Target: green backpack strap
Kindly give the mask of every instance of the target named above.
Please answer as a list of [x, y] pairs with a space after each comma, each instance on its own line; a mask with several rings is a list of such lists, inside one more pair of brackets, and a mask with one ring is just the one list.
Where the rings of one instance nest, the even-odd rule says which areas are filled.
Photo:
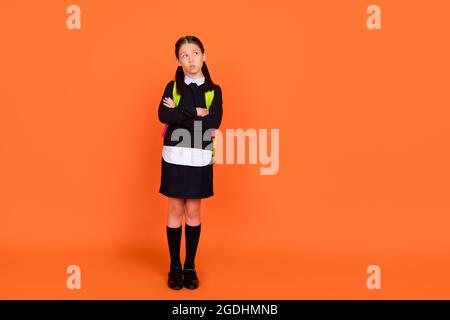
[[[205, 100], [207, 109], [209, 110], [210, 106], [211, 106], [214, 96], [214, 89], [206, 92], [205, 93]], [[213, 143], [212, 152], [212, 156], [214, 159], [215, 155], [215, 148], [216, 144], [215, 137], [215, 132], [213, 132], [211, 138]]]
[[177, 107], [181, 98], [181, 96], [182, 95], [178, 94], [176, 87], [176, 81], [174, 81], [174, 83], [172, 93], [173, 99], [176, 107]]
[[[206, 92], [205, 93], [205, 100], [207, 109], [209, 109], [212, 104], [212, 103], [214, 96], [214, 89], [211, 90]], [[176, 107], [177, 107], [181, 98], [181, 96], [182, 95], [178, 94], [176, 87], [176, 81], [174, 81], [174, 83], [172, 93], [173, 99]]]
[[211, 90], [206, 92], [205, 93], [205, 100], [207, 109], [209, 109], [212, 103], [214, 96], [214, 89]]

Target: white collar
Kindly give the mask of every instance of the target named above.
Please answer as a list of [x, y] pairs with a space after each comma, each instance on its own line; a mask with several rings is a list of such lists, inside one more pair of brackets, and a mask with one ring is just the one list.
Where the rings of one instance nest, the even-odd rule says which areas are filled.
[[189, 84], [193, 82], [197, 84], [198, 86], [202, 85], [205, 81], [205, 77], [204, 76], [196, 78], [195, 79], [191, 78], [187, 75], [185, 75], [184, 80], [185, 83], [189, 85]]

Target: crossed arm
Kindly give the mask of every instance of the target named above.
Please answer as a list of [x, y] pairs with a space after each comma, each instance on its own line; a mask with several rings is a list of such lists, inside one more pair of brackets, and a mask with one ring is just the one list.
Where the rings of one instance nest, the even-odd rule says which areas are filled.
[[171, 99], [174, 81], [170, 81], [166, 86], [165, 90], [160, 103], [158, 110], [158, 115], [160, 122], [167, 124], [171, 124], [180, 123], [183, 121], [197, 116], [197, 113], [195, 109], [189, 109], [181, 105], [175, 108], [175, 106], [172, 99]]
[[194, 121], [201, 121], [202, 125], [202, 130], [206, 130], [212, 128], [218, 129], [221, 123], [222, 117], [222, 94], [220, 86], [216, 86], [212, 103], [209, 109], [202, 107], [197, 107], [194, 109], [188, 109], [181, 104], [177, 108], [171, 98], [173, 87], [173, 81], [170, 81], [166, 86], [165, 91], [160, 103], [158, 111], [159, 120], [163, 123], [168, 124], [179, 124], [185, 128], [193, 130], [194, 128]]
[[181, 122], [181, 125], [186, 128], [193, 130], [194, 128], [194, 121], [201, 121], [202, 126], [201, 127], [203, 131], [211, 128], [218, 129], [221, 123], [222, 119], [223, 112], [222, 107], [222, 94], [220, 86], [216, 85], [216, 88], [214, 92], [214, 97], [208, 113], [208, 109], [204, 108], [196, 108], [201, 109], [206, 111], [206, 115], [202, 115], [187, 119]]

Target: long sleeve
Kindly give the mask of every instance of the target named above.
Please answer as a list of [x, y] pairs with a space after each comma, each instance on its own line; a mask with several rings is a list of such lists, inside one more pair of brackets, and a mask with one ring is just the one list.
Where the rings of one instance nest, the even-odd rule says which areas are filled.
[[222, 94], [221, 87], [218, 85], [215, 86], [214, 97], [212, 103], [209, 109], [209, 114], [203, 117], [197, 116], [190, 119], [185, 120], [181, 122], [181, 125], [186, 128], [192, 130], [194, 129], [194, 121], [202, 121], [202, 129], [203, 131], [211, 128], [218, 129], [220, 126], [222, 119], [223, 112], [222, 107]]
[[165, 97], [169, 97], [173, 99], [172, 97], [172, 93], [174, 82], [173, 80], [167, 84], [163, 95], [161, 99], [158, 111], [158, 115], [160, 122], [167, 124], [171, 124], [180, 123], [183, 121], [197, 116], [196, 110], [195, 108], [189, 109], [185, 107], [181, 104], [174, 108], [169, 108], [163, 104]]

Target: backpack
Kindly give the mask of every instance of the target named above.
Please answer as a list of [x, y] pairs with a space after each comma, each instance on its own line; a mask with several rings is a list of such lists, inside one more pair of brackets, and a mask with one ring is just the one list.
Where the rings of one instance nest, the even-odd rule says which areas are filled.
[[[212, 103], [214, 96], [214, 89], [205, 92], [205, 100], [208, 111]], [[174, 81], [174, 83], [172, 93], [172, 97], [175, 104], [175, 107], [177, 107], [181, 98], [181, 95], [177, 93], [176, 85], [176, 81]], [[214, 158], [215, 152], [215, 133], [213, 132], [211, 136], [213, 143], [212, 154]], [[162, 136], [164, 137], [166, 133], [168, 126], [166, 123], [162, 132]]]

